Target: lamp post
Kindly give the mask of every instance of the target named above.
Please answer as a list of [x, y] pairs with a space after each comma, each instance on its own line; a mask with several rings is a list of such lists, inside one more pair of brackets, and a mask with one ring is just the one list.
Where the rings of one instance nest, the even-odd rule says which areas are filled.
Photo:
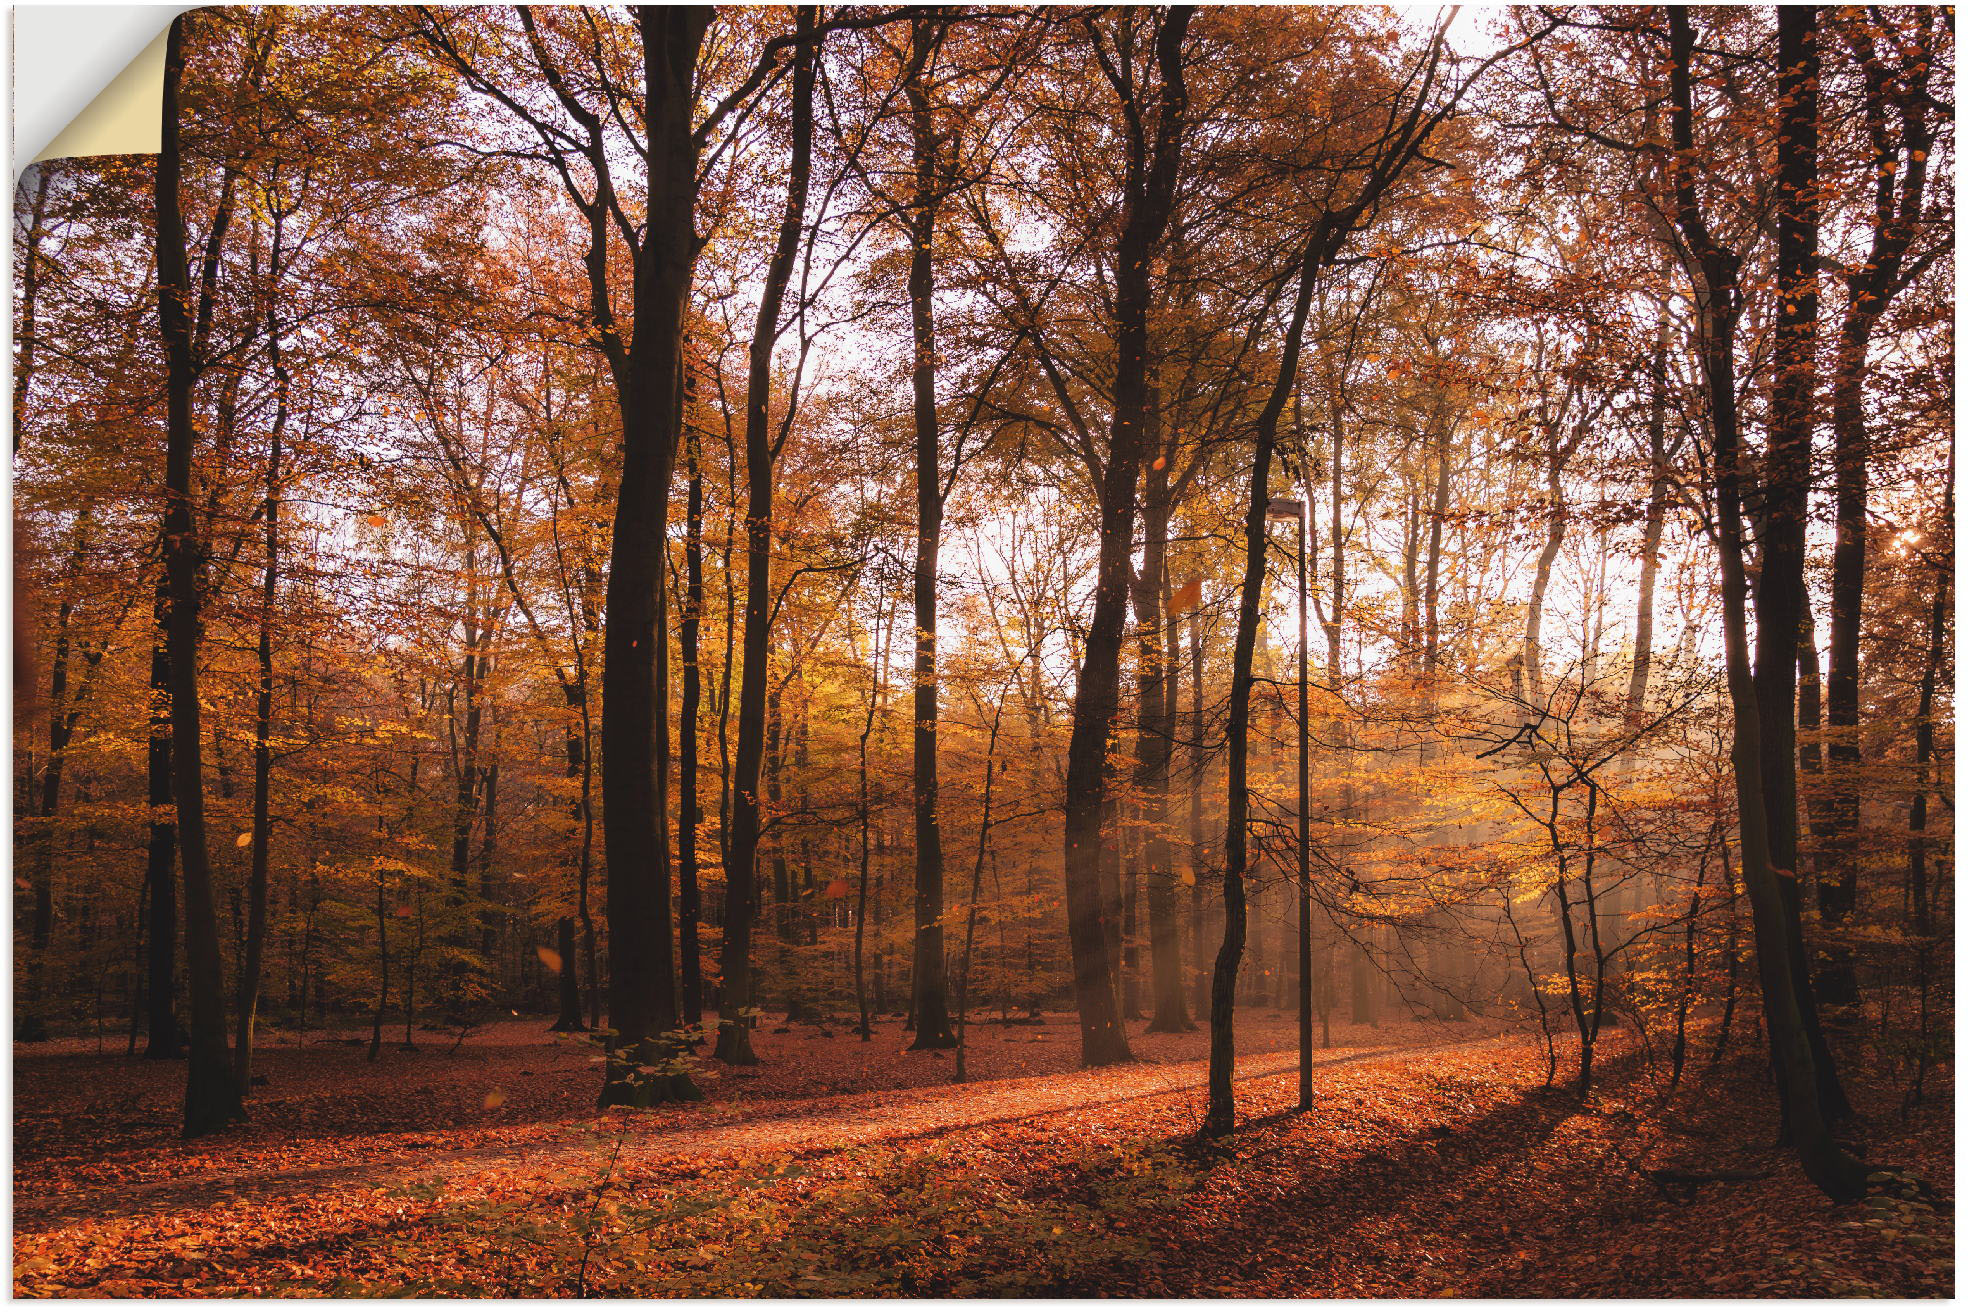
[[1297, 552], [1299, 641], [1298, 658], [1298, 907], [1299, 916], [1298, 973], [1299, 1109], [1306, 1110], [1312, 1106], [1312, 1036], [1311, 902], [1309, 872], [1309, 664], [1308, 597], [1309, 593], [1308, 500], [1272, 498], [1267, 505], [1267, 518], [1295, 520], [1298, 528]]

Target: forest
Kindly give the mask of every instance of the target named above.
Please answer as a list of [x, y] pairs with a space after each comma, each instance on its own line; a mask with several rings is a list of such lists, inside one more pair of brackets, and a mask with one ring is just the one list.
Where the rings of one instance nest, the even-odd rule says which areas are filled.
[[1953, 9], [1935, 6], [375, 6], [199, 8], [169, 28], [159, 152], [33, 164], [13, 195], [14, 1290], [20, 1296], [1950, 1296], [1953, 1290]]

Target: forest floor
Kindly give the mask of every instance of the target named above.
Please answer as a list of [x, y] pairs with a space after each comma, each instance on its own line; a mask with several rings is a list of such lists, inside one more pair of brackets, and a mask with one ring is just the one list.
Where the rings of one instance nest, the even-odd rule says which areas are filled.
[[[540, 1020], [503, 1022], [463, 1042], [423, 1034], [414, 1053], [388, 1042], [374, 1065], [353, 1033], [263, 1044], [251, 1123], [188, 1145], [175, 1136], [182, 1070], [69, 1041], [15, 1047], [14, 1291], [29, 1296], [496, 1294], [1354, 1296], [1940, 1296], [1952, 1292], [1952, 1084], [1930, 1076], [1927, 1101], [1902, 1118], [1896, 1082], [1854, 1069], [1868, 1158], [1929, 1181], [1937, 1198], [1888, 1195], [1833, 1208], [1769, 1142], [1775, 1121], [1764, 1066], [1754, 1054], [1699, 1065], [1669, 1099], [1627, 1030], [1607, 1036], [1593, 1097], [1544, 1088], [1545, 1054], [1537, 1035], [1486, 1021], [1337, 1027], [1317, 1058], [1317, 1106], [1299, 1115], [1292, 1018], [1262, 1009], [1239, 1016], [1238, 1133], [1206, 1148], [1193, 1140], [1203, 1105], [1205, 1034], [1132, 1035], [1137, 1063], [1082, 1072], [1074, 1024], [973, 1025], [969, 1083], [952, 1084], [950, 1054], [908, 1053], [893, 1021], [864, 1044], [843, 1025], [760, 1029], [757, 1069], [703, 1062], [704, 1103], [596, 1114], [593, 1047], [543, 1034]], [[1662, 1169], [1752, 1177], [1686, 1185], [1649, 1175]]]

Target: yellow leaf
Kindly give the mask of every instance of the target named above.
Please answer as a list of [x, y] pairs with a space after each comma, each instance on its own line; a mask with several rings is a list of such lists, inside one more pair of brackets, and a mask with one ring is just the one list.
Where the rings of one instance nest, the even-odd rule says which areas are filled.
[[249, 831], [240, 833], [235, 840], [235, 846], [241, 848], [248, 847], [252, 841], [252, 833]]
[[490, 1110], [496, 1109], [503, 1105], [506, 1100], [506, 1096], [500, 1088], [494, 1088], [487, 1093], [484, 1099], [483, 1105], [485, 1109]]
[[563, 968], [563, 960], [558, 952], [545, 946], [540, 946], [535, 949], [541, 962], [550, 970], [558, 972]]

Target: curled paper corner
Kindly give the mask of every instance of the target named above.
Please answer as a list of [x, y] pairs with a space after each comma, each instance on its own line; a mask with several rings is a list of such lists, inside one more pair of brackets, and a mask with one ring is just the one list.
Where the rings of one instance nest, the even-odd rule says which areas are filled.
[[51, 159], [118, 154], [154, 154], [160, 149], [162, 76], [166, 37], [162, 32], [79, 112], [31, 162], [38, 163]]
[[[52, 159], [121, 154], [154, 154], [160, 146], [162, 72], [166, 33], [171, 20], [195, 5], [73, 6], [17, 6], [13, 17], [15, 169]], [[94, 45], [85, 49], [83, 32]], [[86, 97], [78, 111], [69, 108]]]

